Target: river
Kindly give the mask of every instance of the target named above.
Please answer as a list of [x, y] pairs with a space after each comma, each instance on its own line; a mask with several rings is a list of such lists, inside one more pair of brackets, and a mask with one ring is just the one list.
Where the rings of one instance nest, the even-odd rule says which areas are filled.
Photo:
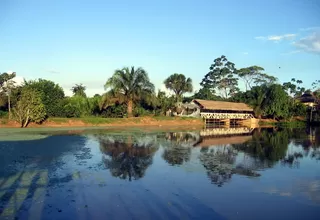
[[116, 131], [105, 130], [63, 131], [34, 131], [22, 130], [14, 133], [2, 132], [0, 144], [0, 219], [149, 219], [291, 219], [320, 219], [320, 128], [267, 128], [263, 129], [233, 128], [213, 128], [196, 131], [144, 131], [140, 130]]

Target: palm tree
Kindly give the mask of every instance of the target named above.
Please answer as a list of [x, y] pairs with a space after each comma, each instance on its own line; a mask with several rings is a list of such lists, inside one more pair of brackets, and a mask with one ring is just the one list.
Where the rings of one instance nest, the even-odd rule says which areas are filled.
[[176, 99], [177, 102], [181, 100], [183, 94], [187, 92], [192, 92], [193, 90], [192, 82], [191, 78], [187, 78], [182, 74], [174, 73], [174, 74], [168, 77], [164, 82], [166, 88], [173, 91], [175, 93]]
[[85, 94], [86, 87], [81, 84], [75, 84], [77, 85], [73, 86], [71, 90], [75, 96], [87, 97], [86, 96], [86, 92]]
[[150, 81], [147, 73], [144, 69], [140, 67], [136, 69], [132, 66], [131, 68], [127, 67], [120, 69], [115, 70], [113, 77], [109, 78], [105, 85], [105, 90], [110, 89], [105, 95], [104, 101], [109, 98], [112, 99], [117, 99], [118, 102], [127, 104], [127, 111], [128, 117], [132, 117], [133, 105], [135, 101], [139, 101], [148, 97], [154, 93], [154, 85]]
[[13, 73], [4, 73], [0, 74], [0, 88], [5, 92], [8, 97], [8, 105], [9, 121], [11, 118], [11, 99], [10, 101], [11, 95], [11, 91], [14, 86], [15, 86], [15, 82], [12, 79], [16, 77], [16, 72], [11, 72]]

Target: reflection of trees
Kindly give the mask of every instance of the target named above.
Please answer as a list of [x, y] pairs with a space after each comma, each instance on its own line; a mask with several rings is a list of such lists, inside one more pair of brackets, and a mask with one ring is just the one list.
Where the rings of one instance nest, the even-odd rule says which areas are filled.
[[102, 153], [106, 156], [103, 158], [106, 168], [110, 170], [112, 176], [121, 178], [122, 179], [129, 179], [129, 180], [142, 178], [144, 176], [147, 169], [152, 163], [154, 154], [157, 150], [157, 147], [154, 146], [153, 140], [146, 141], [142, 142], [138, 140], [134, 140], [132, 136], [128, 136], [126, 140], [108, 138], [102, 137], [98, 138], [100, 143], [100, 149]]
[[181, 165], [185, 162], [189, 162], [191, 155], [191, 147], [193, 143], [197, 141], [196, 136], [191, 133], [183, 132], [171, 132], [166, 134], [166, 138], [167, 142], [163, 144], [165, 148], [162, 156], [165, 161], [171, 165]]
[[167, 133], [166, 134], [166, 140], [177, 143], [184, 144], [192, 144], [198, 141], [198, 135], [192, 132], [169, 132]]
[[248, 154], [254, 158], [259, 160], [255, 161], [260, 164], [260, 166], [266, 167], [264, 166], [270, 167], [280, 160], [285, 158], [288, 146], [290, 142], [290, 137], [291, 131], [287, 130], [282, 130], [280, 129], [276, 131], [266, 129], [259, 131], [254, 131], [252, 140], [243, 144], [233, 145], [235, 149], [239, 150]]
[[232, 175], [233, 165], [236, 159], [237, 154], [236, 150], [235, 152], [232, 148], [226, 147], [222, 147], [224, 148], [218, 148], [210, 149], [210, 150], [206, 152], [202, 152], [200, 156], [200, 160], [205, 168], [207, 169], [207, 172], [208, 176], [211, 180], [211, 182], [219, 186], [221, 186], [226, 182], [230, 180]]
[[170, 144], [172, 145], [168, 146], [165, 148], [162, 156], [165, 161], [171, 165], [181, 165], [185, 162], [188, 162], [190, 159], [191, 153], [191, 149], [190, 147], [186, 147], [178, 144]]
[[299, 152], [296, 152], [288, 154], [285, 158], [281, 160], [282, 165], [286, 165], [292, 168], [293, 167], [298, 167], [300, 163], [299, 159], [302, 158], [303, 158], [303, 154]]
[[207, 170], [208, 177], [210, 178], [212, 183], [221, 186], [225, 183], [231, 180], [232, 174], [242, 175], [250, 177], [256, 177], [260, 175], [254, 171], [248, 166], [244, 163], [236, 163], [237, 155], [238, 157], [238, 152], [232, 147], [223, 146], [225, 147], [215, 147], [209, 150], [201, 150], [200, 159], [203, 165]]

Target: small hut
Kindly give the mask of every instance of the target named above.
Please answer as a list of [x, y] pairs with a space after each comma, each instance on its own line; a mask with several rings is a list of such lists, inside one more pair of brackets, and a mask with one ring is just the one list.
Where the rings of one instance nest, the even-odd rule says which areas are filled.
[[317, 99], [313, 94], [309, 93], [304, 93], [303, 95], [297, 98], [298, 101], [305, 105], [310, 107], [314, 107], [318, 104], [318, 100]]

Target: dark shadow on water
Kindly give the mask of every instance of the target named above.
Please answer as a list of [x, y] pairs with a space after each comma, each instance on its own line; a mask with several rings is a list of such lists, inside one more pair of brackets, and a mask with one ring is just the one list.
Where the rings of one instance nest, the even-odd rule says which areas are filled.
[[0, 155], [4, 157], [0, 162], [0, 176], [3, 180], [0, 186], [0, 219], [27, 219], [33, 216], [37, 219], [46, 219], [51, 218], [59, 219], [59, 214], [61, 210], [54, 204], [65, 203], [58, 197], [51, 198], [53, 193], [59, 188], [57, 185], [70, 182], [73, 179], [72, 174], [64, 173], [60, 173], [58, 169], [64, 169], [65, 164], [63, 156], [67, 154], [73, 154], [82, 149], [87, 139], [80, 136], [68, 136], [62, 135], [60, 136], [54, 136], [39, 140], [21, 141], [16, 141], [0, 142]]

